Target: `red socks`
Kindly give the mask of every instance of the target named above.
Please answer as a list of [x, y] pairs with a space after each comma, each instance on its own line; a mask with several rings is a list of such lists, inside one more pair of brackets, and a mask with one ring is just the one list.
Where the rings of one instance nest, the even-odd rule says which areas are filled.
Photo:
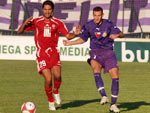
[[54, 102], [54, 100], [52, 94], [52, 86], [49, 88], [45, 88], [46, 95], [47, 95], [49, 103], [50, 102]]
[[[49, 103], [50, 102], [54, 102], [53, 94], [52, 93], [52, 86], [49, 88], [45, 88], [46, 95], [47, 95]], [[61, 82], [62, 81], [58, 81], [54, 80], [54, 88], [53, 92], [54, 94], [58, 94], [58, 89], [60, 88]]]
[[58, 94], [58, 89], [60, 88], [61, 82], [62, 81], [56, 81], [54, 78], [54, 89], [53, 93], [56, 94]]

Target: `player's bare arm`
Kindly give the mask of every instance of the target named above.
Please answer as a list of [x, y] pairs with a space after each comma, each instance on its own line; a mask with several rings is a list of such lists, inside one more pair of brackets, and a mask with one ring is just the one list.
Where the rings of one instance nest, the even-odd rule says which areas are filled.
[[81, 26], [79, 24], [77, 27], [76, 25], [76, 30], [72, 33], [67, 34], [66, 37], [69, 41], [70, 40], [74, 38], [79, 35], [81, 30]]
[[123, 38], [124, 36], [125, 35], [121, 32], [118, 34], [111, 34], [109, 38], [113, 39], [113, 40], [119, 37], [119, 38]]
[[18, 34], [22, 34], [24, 31], [26, 26], [30, 25], [31, 23], [31, 21], [33, 17], [32, 16], [27, 19], [26, 20], [19, 28], [18, 30]]
[[82, 38], [79, 38], [79, 39], [72, 41], [67, 40], [63, 40], [63, 44], [66, 46], [77, 45], [77, 44], [81, 44], [85, 42]]

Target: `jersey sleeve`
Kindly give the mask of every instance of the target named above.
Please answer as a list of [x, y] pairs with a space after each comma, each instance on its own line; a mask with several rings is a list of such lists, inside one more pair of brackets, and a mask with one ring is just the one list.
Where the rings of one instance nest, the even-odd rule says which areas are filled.
[[60, 22], [59, 27], [59, 28], [58, 32], [62, 34], [63, 36], [67, 36], [65, 35], [69, 34], [68, 30], [66, 26], [63, 22]]
[[25, 27], [25, 31], [29, 32], [30, 31], [35, 29], [35, 27], [34, 20], [32, 20], [31, 24]]
[[110, 31], [111, 29], [110, 34], [119, 34], [121, 32], [120, 29], [111, 22], [110, 25], [111, 23], [110, 27]]
[[82, 32], [80, 36], [80, 38], [84, 40], [86, 42], [90, 36], [89, 31], [88, 33], [88, 29], [86, 25], [85, 24], [82, 28], [82, 31], [80, 32]]

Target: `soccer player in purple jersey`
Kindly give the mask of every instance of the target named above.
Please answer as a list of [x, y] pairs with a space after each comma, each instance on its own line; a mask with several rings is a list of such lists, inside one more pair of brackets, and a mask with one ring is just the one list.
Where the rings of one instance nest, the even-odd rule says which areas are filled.
[[79, 39], [73, 41], [65, 40], [63, 42], [65, 46], [75, 45], [77, 44], [81, 44], [85, 42], [90, 38], [90, 49], [91, 49], [89, 53], [90, 55], [90, 59], [89, 57], [88, 62], [92, 68], [94, 75], [95, 80], [97, 88], [102, 97], [100, 104], [104, 104], [108, 102], [108, 98], [105, 91], [104, 86], [104, 84], [101, 76], [101, 72], [102, 68], [104, 69], [104, 73], [109, 72], [112, 79], [111, 96], [111, 102], [110, 111], [117, 113], [121, 112], [120, 111], [118, 107], [117, 108], [116, 103], [119, 91], [119, 84], [118, 67], [116, 58], [115, 54], [113, 50], [113, 46], [114, 40], [115, 39], [119, 37], [121, 38], [125, 36], [123, 34], [111, 21], [104, 19], [103, 18], [103, 9], [100, 7], [95, 7], [93, 10], [93, 15], [94, 19], [90, 21], [87, 22], [82, 28], [82, 32]]

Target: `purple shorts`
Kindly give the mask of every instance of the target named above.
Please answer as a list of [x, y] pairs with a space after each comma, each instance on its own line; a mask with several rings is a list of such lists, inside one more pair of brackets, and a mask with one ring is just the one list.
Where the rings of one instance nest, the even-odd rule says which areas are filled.
[[115, 54], [113, 50], [109, 50], [100, 48], [101, 49], [94, 49], [90, 50], [89, 55], [90, 53], [90, 57], [87, 61], [90, 65], [90, 61], [93, 60], [95, 60], [102, 65], [102, 68], [104, 68], [104, 73], [110, 72], [108, 71], [113, 68], [118, 68], [117, 61]]

